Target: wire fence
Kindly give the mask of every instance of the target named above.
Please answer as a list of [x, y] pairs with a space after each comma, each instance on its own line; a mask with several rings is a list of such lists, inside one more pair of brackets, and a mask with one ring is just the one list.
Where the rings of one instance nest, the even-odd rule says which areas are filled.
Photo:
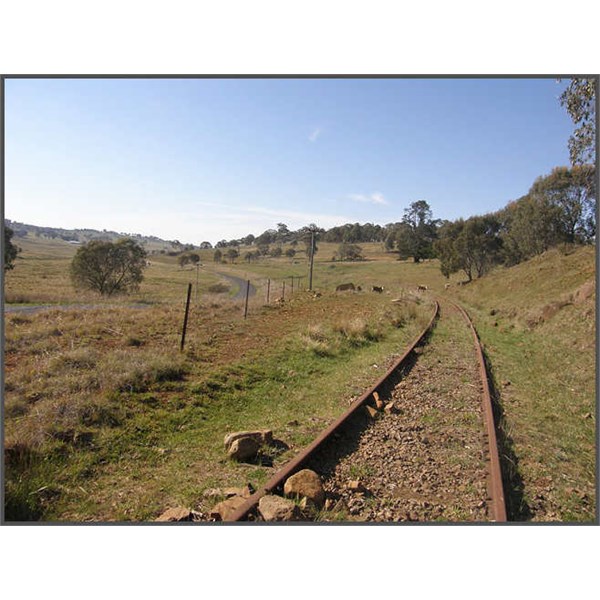
[[[246, 320], [250, 311], [265, 305], [281, 305], [292, 298], [297, 293], [307, 289], [308, 276], [288, 276], [280, 278], [270, 278], [253, 281], [249, 279], [242, 279], [236, 276], [222, 274], [222, 276], [233, 282], [239, 289], [231, 300], [242, 303], [243, 309], [239, 315]], [[184, 350], [192, 287], [192, 282], [188, 285], [184, 317], [181, 336], [180, 351]], [[196, 284], [196, 305], [199, 306], [198, 282]]]

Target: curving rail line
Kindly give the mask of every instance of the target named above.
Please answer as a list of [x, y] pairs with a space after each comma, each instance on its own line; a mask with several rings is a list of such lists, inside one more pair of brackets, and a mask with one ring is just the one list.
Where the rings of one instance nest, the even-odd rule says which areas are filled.
[[394, 372], [406, 362], [409, 356], [431, 329], [439, 313], [439, 305], [436, 300], [433, 313], [428, 324], [424, 329], [415, 339], [400, 358], [395, 361], [387, 372], [366, 392], [362, 396], [355, 400], [347, 411], [327, 428], [308, 446], [293, 459], [281, 468], [263, 487], [255, 492], [231, 517], [230, 521], [240, 521], [252, 510], [257, 506], [260, 499], [273, 491], [282, 484], [286, 479], [297, 471], [317, 449], [327, 439], [339, 429], [358, 410], [372, 398], [374, 392], [378, 391], [386, 382]]
[[[286, 479], [299, 470], [320, 446], [337, 431], [363, 406], [373, 398], [373, 394], [382, 388], [395, 371], [405, 364], [413, 351], [422, 341], [431, 329], [439, 313], [439, 304], [436, 300], [434, 310], [427, 325], [406, 350], [403, 354], [377, 382], [350, 406], [348, 410], [321, 433], [314, 441], [283, 467], [261, 488], [254, 493], [228, 520], [233, 521], [244, 521], [250, 512], [255, 510], [260, 499], [283, 485]], [[491, 520], [497, 522], [507, 521], [504, 495], [490, 391], [483, 353], [477, 333], [466, 311], [458, 305], [452, 302], [464, 317], [473, 335], [479, 362], [483, 390], [482, 405], [487, 446], [488, 494], [490, 503]]]
[[482, 407], [485, 431], [487, 439], [487, 458], [486, 462], [488, 467], [488, 491], [491, 506], [492, 520], [498, 522], [503, 522], [507, 521], [506, 505], [505, 501], [501, 470], [491, 396], [489, 382], [481, 343], [476, 330], [467, 312], [458, 304], [451, 302], [464, 317], [472, 333], [478, 358], [483, 389], [482, 400]]

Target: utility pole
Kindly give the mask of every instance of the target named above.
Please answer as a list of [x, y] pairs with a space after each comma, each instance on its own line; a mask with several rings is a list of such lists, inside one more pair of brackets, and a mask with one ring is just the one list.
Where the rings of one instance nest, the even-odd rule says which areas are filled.
[[311, 230], [311, 237], [310, 260], [309, 283], [309, 291], [312, 291], [313, 269], [314, 249], [314, 237], [315, 233], [314, 230]]

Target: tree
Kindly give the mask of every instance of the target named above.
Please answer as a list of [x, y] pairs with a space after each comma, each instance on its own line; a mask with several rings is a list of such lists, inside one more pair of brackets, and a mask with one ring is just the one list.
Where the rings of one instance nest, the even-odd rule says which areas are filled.
[[569, 140], [570, 159], [573, 165], [589, 163], [595, 163], [595, 144], [596, 134], [595, 123], [596, 79], [573, 78], [564, 92], [560, 95], [560, 103], [566, 109], [574, 123], [577, 127]]
[[444, 277], [449, 277], [453, 273], [463, 269], [470, 282], [475, 274], [479, 277], [483, 276], [494, 264], [500, 262], [501, 256], [502, 241], [499, 235], [501, 223], [495, 214], [473, 217], [466, 221], [459, 219], [454, 222], [447, 222], [440, 228], [439, 237], [435, 244], [435, 249], [440, 261], [440, 268]]
[[337, 255], [341, 261], [357, 261], [364, 260], [363, 251], [361, 247], [355, 244], [347, 243], [341, 243], [338, 248]]
[[596, 226], [595, 217], [596, 208], [595, 167], [587, 164], [574, 166], [570, 169], [566, 167], [555, 167], [549, 175], [537, 178], [529, 192], [531, 196], [541, 196], [558, 209], [557, 216], [559, 220], [557, 227], [565, 241], [569, 243], [584, 242], [594, 238]]
[[194, 265], [196, 265], [201, 262], [200, 261], [200, 255], [196, 253], [192, 252], [187, 255], [190, 263]]
[[260, 246], [269, 245], [277, 240], [277, 232], [272, 229], [268, 229], [260, 235], [255, 239], [255, 243]]
[[309, 226], [306, 226], [300, 229], [298, 232], [300, 239], [305, 245], [305, 254], [309, 259], [311, 255], [311, 243], [312, 245], [312, 253], [313, 257], [318, 251], [318, 248], [316, 244], [318, 238], [320, 234], [324, 233], [324, 230], [319, 228], [314, 224], [310, 224]]
[[207, 241], [203, 241], [200, 245], [200, 249], [212, 249], [212, 245], [211, 243]]
[[277, 258], [281, 256], [283, 252], [282, 247], [280, 246], [276, 246], [270, 250], [270, 256], [274, 258]]
[[178, 261], [177, 261], [180, 267], [181, 268], [182, 268], [190, 262], [189, 257], [189, 255], [185, 254], [183, 254], [178, 257]]
[[465, 223], [456, 241], [456, 251], [460, 266], [471, 281], [474, 271], [480, 277], [487, 273], [491, 267], [499, 262], [502, 241], [499, 236], [500, 224], [494, 215], [489, 215], [470, 217]]
[[434, 245], [434, 249], [440, 261], [440, 268], [443, 275], [447, 278], [453, 273], [458, 272], [461, 268], [461, 264], [456, 242], [464, 227], [464, 221], [460, 219], [454, 222], [448, 222], [441, 226], [439, 230], [439, 236]]
[[297, 251], [293, 248], [291, 247], [286, 249], [285, 254], [287, 257], [292, 258], [295, 256], [296, 252]]
[[214, 262], [217, 263], [221, 263], [222, 261], [222, 252], [221, 250], [217, 248], [214, 253], [213, 258]]
[[[437, 221], [433, 220], [431, 209], [426, 201], [421, 200], [411, 203], [409, 208], [405, 209], [405, 213], [401, 224], [395, 229], [393, 241], [397, 248], [400, 258], [404, 259], [412, 257], [414, 262], [417, 263], [424, 259], [433, 257], [433, 244], [437, 235]], [[387, 239], [386, 244], [389, 248], [389, 243]]]
[[237, 249], [233, 248], [229, 248], [226, 253], [227, 258], [233, 263], [239, 256], [239, 252]]
[[270, 252], [270, 248], [269, 244], [259, 243], [257, 241], [257, 246], [259, 254], [262, 256], [267, 256]]
[[141, 245], [132, 239], [121, 239], [116, 242], [92, 241], [79, 248], [71, 264], [70, 271], [72, 281], [75, 287], [92, 290], [108, 296], [137, 290], [143, 278], [143, 270], [146, 266], [147, 253]]
[[20, 250], [17, 246], [13, 244], [11, 240], [14, 233], [12, 229], [5, 225], [4, 228], [4, 271], [10, 270], [14, 268], [14, 262]]
[[289, 237], [290, 233], [290, 232], [287, 225], [283, 223], [278, 223], [277, 226], [277, 240], [281, 242], [286, 242]]
[[503, 242], [503, 248], [504, 262], [510, 266], [544, 252], [562, 240], [560, 221], [561, 219], [560, 208], [552, 203], [544, 194], [535, 193], [527, 195], [509, 204], [497, 214], [501, 223], [501, 235]]

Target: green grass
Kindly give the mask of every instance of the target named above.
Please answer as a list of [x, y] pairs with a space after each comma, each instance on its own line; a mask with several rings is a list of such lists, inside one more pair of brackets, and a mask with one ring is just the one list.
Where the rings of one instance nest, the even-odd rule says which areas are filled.
[[[201, 491], [209, 487], [263, 482], [270, 472], [265, 466], [234, 464], [225, 457], [221, 442], [226, 431], [267, 426], [292, 448], [286, 453], [268, 457], [278, 464], [304, 446], [381, 374], [387, 357], [400, 351], [426, 321], [431, 308], [414, 291], [419, 283], [436, 293], [455, 297], [467, 307], [481, 335], [494, 374], [502, 420], [504, 466], [509, 465], [513, 519], [588, 521], [595, 517], [595, 340], [594, 248], [556, 250], [510, 269], [499, 268], [481, 280], [445, 291], [437, 260], [417, 265], [383, 252], [380, 244], [363, 244], [368, 261], [350, 264], [330, 261], [337, 245], [321, 244], [315, 261], [314, 288], [324, 293], [318, 300], [300, 293], [282, 306], [264, 307], [267, 279], [271, 279], [271, 301], [279, 295], [284, 278], [308, 275], [307, 257], [264, 259], [255, 264], [214, 265], [211, 251], [203, 251], [200, 273], [200, 302], [192, 309], [185, 353], [178, 351], [187, 282], [195, 283], [196, 270], [179, 270], [175, 257], [153, 255], [142, 286], [136, 295], [108, 300], [74, 291], [68, 278], [68, 265], [76, 249], [65, 242], [25, 238], [16, 241], [23, 249], [14, 270], [7, 273], [5, 295], [8, 302], [118, 304], [119, 308], [6, 316], [6, 353], [5, 422], [7, 518], [76, 520], [152, 519], [163, 508], [177, 503], [206, 509]], [[210, 286], [224, 282], [218, 271], [250, 279], [259, 290], [250, 303], [249, 319], [243, 321], [241, 304], [208, 292]], [[365, 290], [361, 293], [334, 293], [336, 285], [351, 281]], [[124, 308], [130, 302], [146, 302], [150, 308], [136, 310]], [[379, 295], [369, 291], [371, 285], [384, 285], [386, 293]], [[405, 298], [401, 305], [390, 304], [392, 298]], [[286, 300], [291, 291], [287, 278]], [[453, 284], [464, 277], [455, 274]]]
[[[9, 448], [24, 447], [28, 453], [26, 462], [15, 459], [7, 469], [7, 519], [84, 520], [141, 520], [154, 518], [163, 508], [176, 502], [205, 509], [200, 491], [215, 485], [240, 485], [249, 480], [258, 487], [271, 473], [259, 465], [239, 465], [226, 459], [222, 446], [224, 434], [235, 429], [269, 428], [292, 449], [286, 454], [265, 455], [266, 460], [285, 461], [346, 408], [348, 399], [362, 392], [382, 371], [386, 357], [401, 350], [423, 324], [431, 307], [425, 304], [413, 315], [404, 315], [404, 306], [388, 307], [381, 297], [372, 297], [378, 302], [370, 308], [367, 297], [352, 310], [363, 312], [361, 319], [331, 316], [318, 325], [335, 343], [335, 352], [324, 358], [304, 346], [305, 325], [292, 319], [294, 333], [270, 340], [268, 348], [260, 345], [241, 359], [214, 364], [198, 359], [200, 329], [189, 336], [196, 348], [179, 355], [176, 343], [163, 345], [171, 313], [157, 307], [146, 312], [122, 311], [123, 320], [116, 322], [114, 314], [101, 311], [62, 314], [44, 313], [28, 318], [12, 317], [9, 325], [8, 354], [21, 357], [18, 370], [10, 374], [8, 407], [13, 407], [6, 431]], [[217, 310], [229, 335], [253, 331], [257, 324], [253, 319], [232, 321], [225, 309]], [[277, 324], [278, 311], [255, 315], [265, 326]], [[56, 326], [57, 315], [61, 320], [56, 342], [47, 332]], [[219, 322], [205, 314], [215, 333]], [[130, 345], [131, 335], [144, 344]], [[288, 319], [295, 313], [293, 303], [288, 309]], [[312, 305], [308, 297], [297, 306]], [[354, 306], [354, 298], [347, 297], [346, 304]], [[150, 326], [156, 328], [156, 334], [147, 334]]]
[[[498, 404], [503, 414], [501, 419], [505, 471], [509, 476], [514, 493], [509, 498], [509, 510], [515, 519], [528, 520], [591, 521], [596, 515], [595, 488], [596, 451], [595, 436], [595, 296], [586, 285], [595, 278], [593, 248], [581, 248], [569, 254], [556, 250], [510, 269], [502, 269], [460, 291], [460, 298], [468, 307], [482, 340], [494, 375]], [[549, 305], [561, 305], [557, 310], [547, 311]]]

